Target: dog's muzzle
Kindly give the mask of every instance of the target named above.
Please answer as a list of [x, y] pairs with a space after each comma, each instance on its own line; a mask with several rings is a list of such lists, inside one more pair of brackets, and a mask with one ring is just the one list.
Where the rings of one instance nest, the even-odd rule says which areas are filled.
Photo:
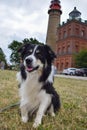
[[34, 67], [33, 64], [33, 59], [32, 58], [28, 58], [25, 60], [26, 64], [26, 70], [29, 72], [31, 72], [38, 69], [39, 67], [39, 65], [38, 65]]

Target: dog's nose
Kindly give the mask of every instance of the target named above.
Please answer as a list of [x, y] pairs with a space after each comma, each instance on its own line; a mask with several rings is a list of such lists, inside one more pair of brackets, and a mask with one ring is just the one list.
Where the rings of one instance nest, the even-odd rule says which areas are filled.
[[33, 60], [32, 58], [27, 58], [26, 61], [27, 64], [31, 64]]

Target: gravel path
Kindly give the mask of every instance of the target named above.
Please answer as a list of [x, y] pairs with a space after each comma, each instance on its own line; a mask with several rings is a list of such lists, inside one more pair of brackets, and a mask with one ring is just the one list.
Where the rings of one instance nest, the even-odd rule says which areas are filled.
[[69, 78], [76, 79], [87, 80], [87, 77], [78, 76], [74, 76], [66, 75], [57, 74], [57, 75], [54, 76], [56, 77], [60, 77]]

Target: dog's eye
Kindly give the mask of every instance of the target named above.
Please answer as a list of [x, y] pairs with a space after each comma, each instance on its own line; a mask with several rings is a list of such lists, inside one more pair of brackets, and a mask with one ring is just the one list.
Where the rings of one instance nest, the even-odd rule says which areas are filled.
[[41, 57], [41, 51], [40, 50], [36, 50], [36, 55], [39, 57]]
[[40, 54], [40, 50], [36, 50], [36, 54]]
[[32, 53], [33, 50], [31, 49], [27, 52]]

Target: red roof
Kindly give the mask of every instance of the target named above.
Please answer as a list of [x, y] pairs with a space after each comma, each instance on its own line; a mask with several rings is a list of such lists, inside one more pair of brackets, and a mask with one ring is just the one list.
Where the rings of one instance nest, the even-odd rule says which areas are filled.
[[53, 4], [49, 7], [52, 9], [60, 9], [62, 7], [58, 4]]

